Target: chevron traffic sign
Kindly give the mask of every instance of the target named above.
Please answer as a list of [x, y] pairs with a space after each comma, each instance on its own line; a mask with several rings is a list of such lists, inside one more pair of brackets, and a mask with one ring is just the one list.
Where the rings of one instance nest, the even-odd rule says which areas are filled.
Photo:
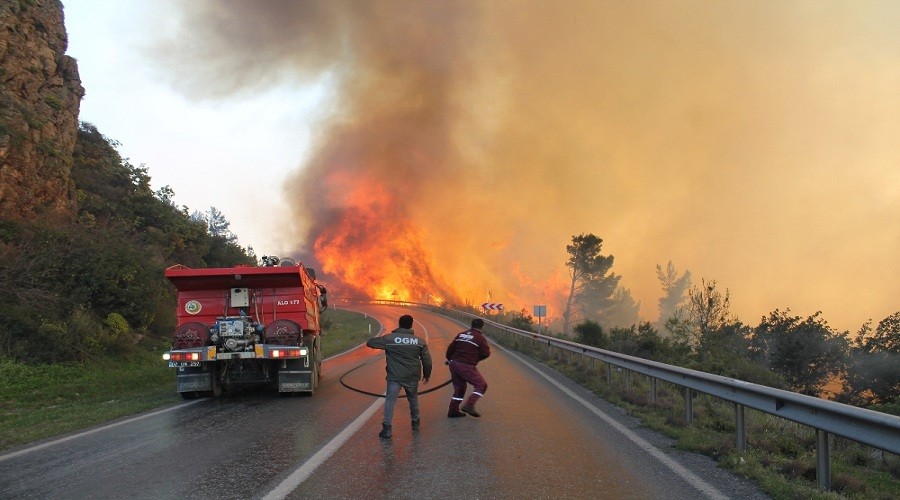
[[482, 308], [486, 311], [496, 310], [501, 311], [504, 309], [503, 304], [499, 303], [493, 303], [487, 302], [482, 304]]

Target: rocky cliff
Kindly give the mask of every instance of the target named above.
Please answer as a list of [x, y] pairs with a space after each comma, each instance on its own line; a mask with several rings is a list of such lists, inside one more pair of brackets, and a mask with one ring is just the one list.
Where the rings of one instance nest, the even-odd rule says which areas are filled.
[[71, 174], [72, 155], [77, 134], [80, 101], [84, 94], [75, 60], [65, 54], [67, 41], [63, 17], [63, 7], [60, 0], [0, 0], [0, 217], [30, 220], [38, 219], [63, 222], [74, 218], [75, 208], [74, 192]]

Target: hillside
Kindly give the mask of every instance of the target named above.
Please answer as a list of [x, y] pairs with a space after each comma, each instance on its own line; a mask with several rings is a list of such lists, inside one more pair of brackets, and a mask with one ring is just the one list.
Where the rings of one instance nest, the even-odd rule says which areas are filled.
[[56, 0], [24, 0], [3, 3], [0, 22], [5, 37], [0, 39], [0, 225], [0, 320], [6, 327], [0, 331], [0, 358], [32, 362], [81, 361], [131, 353], [141, 341], [165, 337], [173, 326], [174, 293], [163, 277], [163, 269], [177, 263], [194, 267], [254, 264], [256, 259], [235, 243], [233, 235], [212, 233], [208, 219], [189, 216], [187, 207], [175, 207], [169, 188], [151, 191], [148, 169], [134, 166], [120, 156], [114, 144], [93, 125], [78, 122], [79, 102], [85, 92], [80, 83], [75, 60], [65, 55], [66, 41], [61, 3]]
[[0, 212], [5, 217], [26, 220], [52, 220], [62, 222], [72, 220], [76, 210], [74, 186], [71, 177], [72, 155], [76, 140], [80, 102], [85, 92], [80, 80], [76, 61], [65, 53], [68, 41], [64, 27], [62, 6], [59, 0], [5, 1], [0, 9], [0, 79]]

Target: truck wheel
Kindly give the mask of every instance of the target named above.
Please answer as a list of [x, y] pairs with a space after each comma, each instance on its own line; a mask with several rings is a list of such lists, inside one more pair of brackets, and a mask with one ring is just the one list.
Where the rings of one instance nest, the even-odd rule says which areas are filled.
[[315, 342], [316, 353], [315, 356], [315, 362], [317, 369], [317, 380], [321, 380], [322, 376], [322, 371], [321, 366], [322, 362], [321, 337], [316, 337]]
[[211, 384], [212, 387], [211, 394], [213, 398], [218, 398], [222, 396], [223, 390], [221, 381], [217, 369], [214, 369], [211, 375], [212, 379]]
[[311, 389], [307, 392], [301, 393], [306, 396], [313, 396], [317, 388], [320, 375], [319, 365], [313, 364], [312, 368], [312, 372], [310, 375], [310, 383]]

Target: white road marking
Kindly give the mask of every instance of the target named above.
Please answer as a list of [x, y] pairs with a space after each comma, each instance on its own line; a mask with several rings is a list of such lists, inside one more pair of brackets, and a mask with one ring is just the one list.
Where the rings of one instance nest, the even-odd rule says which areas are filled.
[[426, 344], [429, 340], [429, 336], [428, 329], [425, 327], [426, 326], [417, 320], [414, 321], [419, 324], [424, 331]]
[[4, 455], [0, 455], [0, 462], [12, 458], [62, 443], [112, 428], [139, 420], [189, 406], [203, 401], [198, 399], [198, 400], [186, 402], [175, 406], [156, 411], [104, 426], [62, 438], [51, 441], [35, 446]]
[[[48, 442], [4, 455], [0, 455], [0, 462], [32, 452], [93, 434], [102, 431], [139, 420], [189, 406], [203, 401], [203, 398], [160, 410], [148, 413], [125, 420]], [[374, 411], [385, 402], [380, 398], [342, 432], [285, 481], [283, 485], [332, 446], [336, 445], [322, 460], [326, 459], [363, 425], [366, 419], [370, 417]], [[325, 359], [323, 362], [345, 355], [366, 345], [361, 344], [353, 348]], [[279, 497], [272, 496], [275, 492], [280, 491], [280, 486], [265, 498], [283, 498], [290, 490]], [[319, 464], [317, 463], [294, 487], [298, 486]], [[427, 341], [427, 329], [422, 325]]]
[[265, 496], [263, 500], [279, 500], [283, 499], [301, 484], [323, 463], [332, 455], [363, 426], [366, 422], [384, 403], [384, 398], [378, 398], [375, 402], [327, 444], [296, 470], [272, 491]]
[[[83, 437], [102, 431], [139, 420], [189, 406], [204, 401], [204, 399], [198, 399], [198, 400], [186, 402], [175, 406], [137, 416], [132, 418], [62, 438], [0, 456], [0, 462], [35, 451]], [[361, 344], [354, 348], [332, 356], [323, 360], [323, 362], [339, 357], [365, 345]]]
[[586, 400], [533, 366], [518, 355], [495, 342], [491, 343], [518, 360], [554, 385], [563, 392], [599, 417], [630, 440], [637, 446], [651, 455], [691, 485], [709, 498], [724, 499], [729, 498], [714, 487], [651, 444]]
[[[357, 432], [361, 429], [368, 419], [372, 417], [385, 402], [384, 398], [378, 398], [376, 401], [335, 437], [274, 489], [265, 496], [263, 500], [281, 500], [296, 489], [307, 479], [311, 476], [313, 472], [329, 458]], [[420, 322], [416, 321], [424, 332], [426, 343], [428, 342], [429, 336], [428, 329]], [[365, 345], [361, 345], [342, 354], [349, 352]], [[379, 335], [384, 332], [383, 326]]]

